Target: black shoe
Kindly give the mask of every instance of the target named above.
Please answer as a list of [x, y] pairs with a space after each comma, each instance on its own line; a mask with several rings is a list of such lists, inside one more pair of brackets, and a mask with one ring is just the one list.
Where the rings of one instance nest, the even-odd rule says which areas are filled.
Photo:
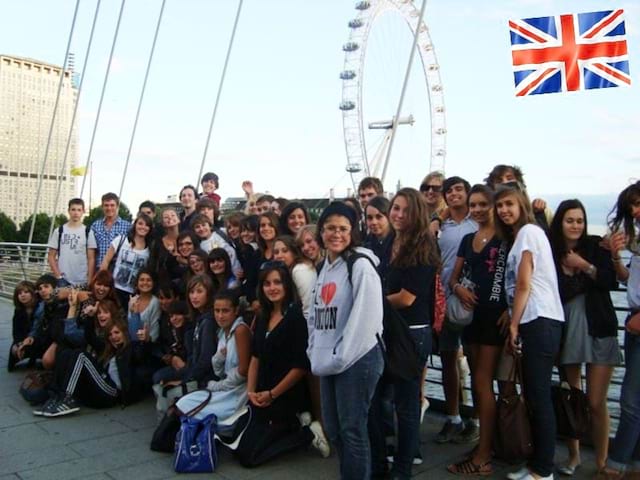
[[15, 370], [15, 367], [19, 360], [13, 354], [10, 349], [8, 360], [8, 363], [7, 368], [8, 372], [11, 372]]

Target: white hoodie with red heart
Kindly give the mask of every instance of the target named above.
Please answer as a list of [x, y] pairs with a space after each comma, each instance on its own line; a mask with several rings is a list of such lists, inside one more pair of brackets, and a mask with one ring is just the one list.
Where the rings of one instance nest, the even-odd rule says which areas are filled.
[[311, 368], [314, 375], [323, 376], [338, 374], [346, 370], [373, 348], [377, 342], [377, 334], [382, 335], [383, 323], [382, 288], [380, 278], [373, 265], [378, 265], [379, 261], [373, 252], [365, 248], [358, 247], [354, 250], [370, 257], [374, 264], [364, 258], [357, 259], [353, 265], [351, 282], [349, 281], [347, 263], [341, 256], [332, 263], [325, 259], [313, 291], [313, 303], [308, 320], [308, 343], [307, 354], [311, 363]]

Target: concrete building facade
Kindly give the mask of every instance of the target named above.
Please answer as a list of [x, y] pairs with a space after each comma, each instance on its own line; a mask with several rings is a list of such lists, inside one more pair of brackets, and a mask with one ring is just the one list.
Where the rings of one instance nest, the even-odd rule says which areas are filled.
[[75, 195], [75, 178], [70, 175], [70, 169], [77, 164], [78, 152], [77, 128], [75, 126], [71, 139], [65, 169], [61, 172], [78, 90], [74, 86], [71, 70], [63, 72], [62, 67], [31, 59], [4, 55], [0, 56], [0, 209], [18, 224], [30, 216], [33, 212], [42, 164], [44, 157], [60, 79], [63, 74], [63, 83], [45, 167], [38, 211], [51, 215], [54, 211], [54, 203], [58, 185], [62, 181], [61, 196], [54, 213], [65, 213], [67, 201]]

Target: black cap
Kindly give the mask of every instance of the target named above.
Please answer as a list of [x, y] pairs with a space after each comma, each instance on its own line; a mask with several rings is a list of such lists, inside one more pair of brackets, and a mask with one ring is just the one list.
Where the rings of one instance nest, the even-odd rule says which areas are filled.
[[357, 228], [357, 215], [353, 208], [340, 201], [334, 201], [327, 206], [322, 213], [318, 221], [318, 230], [320, 231], [329, 216], [334, 215], [338, 215], [346, 217], [350, 223], [352, 228], [353, 229]]

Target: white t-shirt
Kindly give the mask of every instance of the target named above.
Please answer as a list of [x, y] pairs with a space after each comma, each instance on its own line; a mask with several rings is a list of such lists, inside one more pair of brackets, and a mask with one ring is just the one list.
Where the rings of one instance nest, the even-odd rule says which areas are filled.
[[58, 261], [58, 267], [64, 279], [73, 285], [85, 284], [89, 281], [88, 277], [87, 248], [97, 249], [94, 233], [90, 230], [87, 236], [86, 226], [70, 227], [68, 223], [62, 226], [62, 236], [58, 228], [54, 229], [48, 243], [48, 247], [57, 251]]
[[527, 224], [521, 228], [508, 255], [505, 281], [507, 301], [511, 309], [514, 299], [517, 273], [523, 252], [528, 251], [532, 254], [533, 268], [530, 293], [520, 324], [525, 324], [540, 317], [544, 317], [555, 320], [564, 321], [564, 315], [558, 287], [557, 275], [549, 242], [543, 230], [535, 224]]
[[[146, 266], [149, 258], [149, 249], [138, 250], [132, 248], [130, 243], [125, 237], [117, 257], [113, 273], [115, 288], [134, 294], [136, 285], [136, 280], [139, 270]], [[122, 237], [122, 236], [118, 236], [110, 243], [116, 253]]]
[[304, 318], [308, 319], [310, 310], [313, 304], [313, 291], [317, 278], [317, 273], [315, 268], [303, 262], [302, 262], [295, 265], [292, 270], [292, 278], [295, 285], [302, 304]]
[[222, 248], [226, 251], [230, 258], [232, 271], [237, 277], [239, 272], [242, 268], [237, 257], [235, 249], [222, 237], [214, 231], [209, 238], [201, 241], [200, 248], [208, 254], [215, 248]]

